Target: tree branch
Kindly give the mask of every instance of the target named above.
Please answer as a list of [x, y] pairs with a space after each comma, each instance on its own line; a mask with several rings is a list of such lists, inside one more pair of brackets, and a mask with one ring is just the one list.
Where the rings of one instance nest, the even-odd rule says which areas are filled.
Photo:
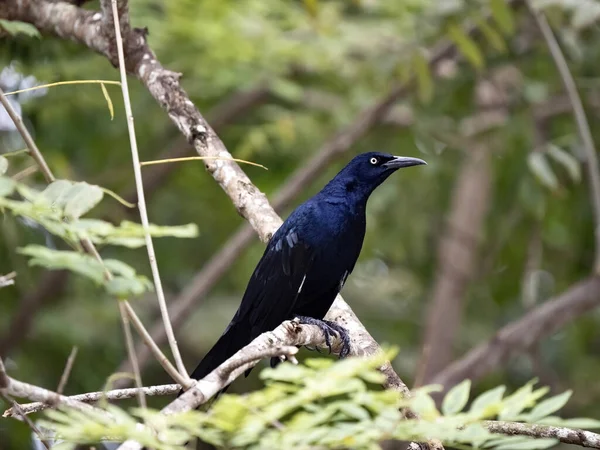
[[[99, 391], [69, 396], [68, 398], [85, 403], [94, 403], [102, 399], [112, 401], [128, 399], [136, 397], [140, 390], [137, 388], [129, 388], [125, 389], [118, 389], [107, 391]], [[176, 395], [181, 389], [181, 385], [177, 384], [169, 384], [141, 388], [141, 390], [145, 396], [159, 396]], [[52, 407], [53, 405], [40, 402], [35, 402], [20, 405], [22, 411], [26, 414], [30, 414], [44, 410]], [[13, 410], [13, 408], [9, 408], [3, 413], [3, 417], [14, 417], [18, 415], [17, 411]]]
[[584, 447], [600, 449], [600, 435], [589, 431], [544, 425], [531, 424], [527, 424], [516, 422], [490, 421], [486, 421], [485, 425], [488, 430], [493, 433], [514, 436], [526, 436], [536, 438], [553, 438], [558, 440], [563, 443], [576, 445]]
[[498, 368], [507, 358], [516, 353], [525, 351], [545, 336], [552, 334], [572, 321], [600, 305], [600, 277], [592, 277], [576, 284], [560, 295], [547, 301], [534, 309], [519, 319], [503, 327], [488, 341], [475, 347], [462, 357], [433, 377], [430, 383], [443, 385], [446, 391], [461, 381], [468, 378], [474, 381]]

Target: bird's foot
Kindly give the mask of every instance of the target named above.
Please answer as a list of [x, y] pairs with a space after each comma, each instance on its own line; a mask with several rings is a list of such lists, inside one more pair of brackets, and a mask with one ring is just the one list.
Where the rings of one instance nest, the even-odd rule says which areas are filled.
[[346, 357], [350, 352], [350, 338], [346, 329], [336, 323], [331, 321], [315, 319], [310, 317], [302, 316], [296, 316], [296, 318], [300, 324], [314, 325], [320, 328], [323, 333], [325, 338], [325, 342], [331, 355], [332, 350], [331, 341], [331, 336], [337, 335], [342, 342], [341, 350], [339, 354], [340, 359]]

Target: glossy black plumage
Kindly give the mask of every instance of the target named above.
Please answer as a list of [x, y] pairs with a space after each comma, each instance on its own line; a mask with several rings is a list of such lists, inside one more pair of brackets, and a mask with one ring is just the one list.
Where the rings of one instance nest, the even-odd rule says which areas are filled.
[[362, 247], [366, 225], [365, 211], [368, 198], [375, 188], [397, 169], [426, 163], [420, 159], [397, 157], [382, 153], [372, 152], [358, 155], [317, 194], [295, 209], [270, 240], [261, 259], [251, 277], [238, 310], [222, 336], [190, 376], [195, 379], [201, 379], [263, 332], [272, 330], [285, 320], [299, 315], [322, 320], [354, 267]]

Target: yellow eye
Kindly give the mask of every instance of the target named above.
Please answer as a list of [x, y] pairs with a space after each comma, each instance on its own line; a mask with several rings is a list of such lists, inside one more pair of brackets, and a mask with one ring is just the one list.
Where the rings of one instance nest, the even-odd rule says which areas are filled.
[[370, 163], [374, 165], [376, 165], [378, 161], [379, 160], [375, 157], [373, 157], [370, 159]]

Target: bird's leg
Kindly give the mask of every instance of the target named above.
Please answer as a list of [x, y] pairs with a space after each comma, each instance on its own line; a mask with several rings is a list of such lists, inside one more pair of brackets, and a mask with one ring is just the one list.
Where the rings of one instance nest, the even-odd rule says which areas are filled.
[[345, 328], [332, 321], [322, 320], [304, 316], [296, 316], [300, 324], [314, 325], [320, 328], [324, 335], [326, 344], [330, 354], [332, 350], [330, 337], [336, 333], [342, 342], [342, 347], [339, 356], [341, 358], [346, 357], [350, 351], [350, 338]]

